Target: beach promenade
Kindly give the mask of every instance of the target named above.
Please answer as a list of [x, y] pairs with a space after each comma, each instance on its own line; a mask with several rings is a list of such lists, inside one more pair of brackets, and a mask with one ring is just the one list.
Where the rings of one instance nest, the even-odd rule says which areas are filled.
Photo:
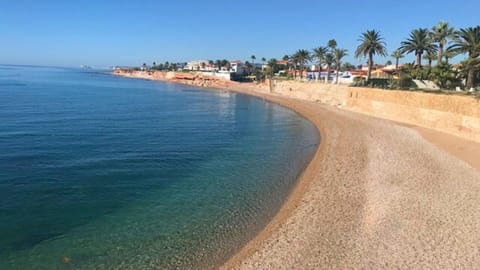
[[[223, 269], [477, 269], [480, 261], [480, 167], [477, 161], [480, 157], [480, 147], [478, 143], [428, 129], [410, 126], [341, 109], [329, 105], [269, 93], [265, 89], [249, 85], [233, 84], [226, 86], [231, 90], [257, 96], [288, 107], [304, 116], [317, 126], [321, 135], [321, 144], [314, 157], [280, 211], [264, 230], [221, 267]], [[226, 88], [225, 84], [218, 87]]]

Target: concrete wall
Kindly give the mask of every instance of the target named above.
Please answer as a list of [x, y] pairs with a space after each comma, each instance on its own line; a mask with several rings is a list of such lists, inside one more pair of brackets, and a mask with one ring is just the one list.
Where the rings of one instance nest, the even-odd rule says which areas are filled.
[[343, 85], [326, 84], [314, 82], [275, 81], [273, 85], [275, 93], [301, 99], [315, 101], [341, 107], [345, 109], [378, 117], [434, 129], [475, 141], [480, 142], [480, 99], [476, 99], [470, 96], [459, 96], [439, 94], [432, 94], [408, 91], [398, 91], [351, 87]]

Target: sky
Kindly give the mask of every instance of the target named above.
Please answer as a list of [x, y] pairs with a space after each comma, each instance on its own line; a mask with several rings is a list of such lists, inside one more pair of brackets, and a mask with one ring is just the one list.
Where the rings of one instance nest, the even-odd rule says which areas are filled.
[[[480, 25], [478, 13], [480, 9], [480, 0], [443, 1], [439, 0], [368, 1], [272, 0], [251, 0], [231, 1], [223, 0], [143, 1], [122, 0], [44, 1], [0, 0], [0, 64], [67, 66], [89, 65], [94, 66], [132, 66], [144, 63], [183, 62], [200, 59], [250, 60], [250, 56], [281, 59], [284, 55], [293, 53], [299, 49], [312, 49], [319, 46], [325, 46], [328, 40], [336, 39], [338, 47], [347, 49], [349, 54], [344, 61], [356, 64], [365, 63], [365, 59], [354, 59], [354, 53], [361, 33], [371, 29], [379, 30], [387, 43], [387, 50], [390, 55], [414, 28], [430, 28], [443, 20], [458, 28]], [[375, 61], [382, 64], [393, 58], [375, 57]], [[410, 55], [401, 62], [413, 62], [414, 56]]]

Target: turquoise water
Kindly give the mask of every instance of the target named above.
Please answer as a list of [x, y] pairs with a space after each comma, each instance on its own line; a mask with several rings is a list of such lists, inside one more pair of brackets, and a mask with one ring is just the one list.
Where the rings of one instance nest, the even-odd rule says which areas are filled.
[[302, 169], [306, 166], [318, 144], [319, 136], [312, 124], [290, 110], [263, 100], [222, 91], [205, 91], [188, 86], [115, 77], [87, 70], [20, 66], [0, 66], [0, 269], [178, 269], [212, 268], [225, 260], [262, 229], [278, 210]]

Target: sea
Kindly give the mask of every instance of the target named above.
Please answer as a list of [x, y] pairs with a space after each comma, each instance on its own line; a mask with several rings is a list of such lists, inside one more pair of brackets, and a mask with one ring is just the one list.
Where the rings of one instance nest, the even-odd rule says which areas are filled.
[[218, 267], [261, 231], [279, 210], [318, 147], [320, 136], [313, 124], [291, 110], [262, 99], [223, 90], [208, 90], [185, 85], [112, 76], [107, 70], [53, 67], [0, 65], [0, 269], [209, 269]]

